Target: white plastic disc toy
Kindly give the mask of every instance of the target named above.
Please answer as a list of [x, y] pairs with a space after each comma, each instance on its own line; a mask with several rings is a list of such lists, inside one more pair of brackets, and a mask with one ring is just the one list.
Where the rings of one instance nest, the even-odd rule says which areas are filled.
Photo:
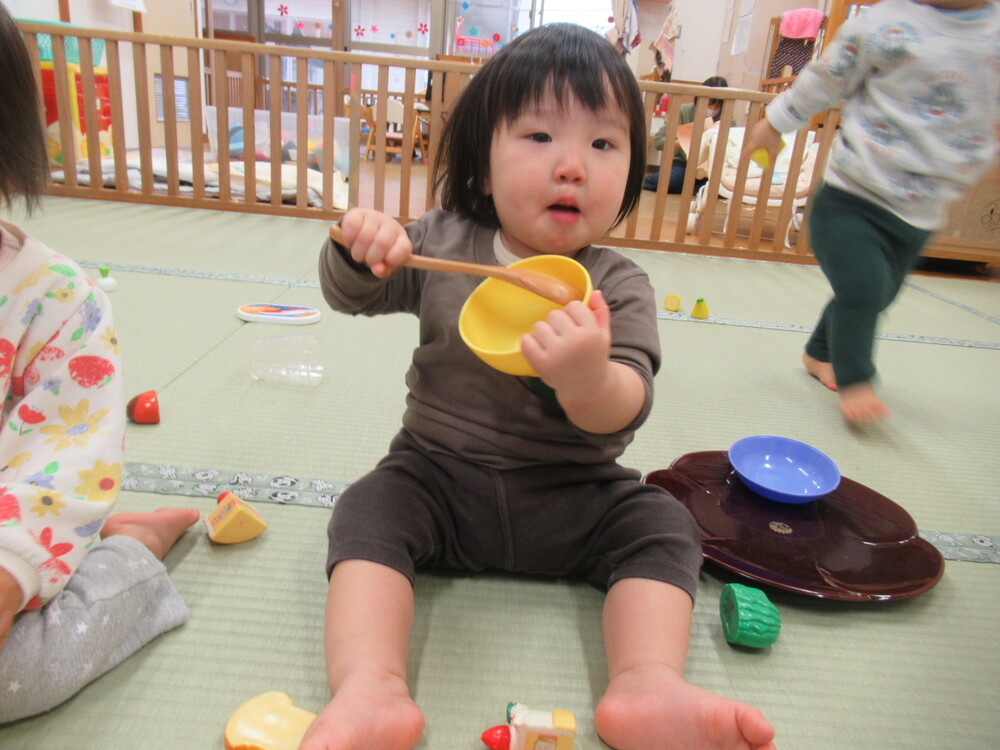
[[262, 322], [295, 325], [311, 324], [319, 321], [321, 316], [320, 310], [310, 307], [279, 305], [264, 303], [241, 305], [237, 310], [237, 316], [245, 321], [254, 322]]

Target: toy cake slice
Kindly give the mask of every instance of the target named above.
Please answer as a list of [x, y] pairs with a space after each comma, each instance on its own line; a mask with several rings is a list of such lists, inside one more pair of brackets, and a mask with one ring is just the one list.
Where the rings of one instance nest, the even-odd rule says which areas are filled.
[[247, 541], [260, 535], [267, 528], [258, 511], [231, 492], [224, 492], [219, 496], [217, 506], [205, 518], [209, 538], [214, 542], [225, 544], [232, 544]]

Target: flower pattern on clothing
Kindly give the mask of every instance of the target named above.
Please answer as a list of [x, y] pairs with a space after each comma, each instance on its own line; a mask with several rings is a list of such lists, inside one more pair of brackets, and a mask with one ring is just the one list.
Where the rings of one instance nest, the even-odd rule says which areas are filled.
[[27, 608], [38, 608], [58, 594], [98, 536], [121, 486], [125, 421], [125, 402], [119, 341], [106, 294], [95, 287], [75, 262], [57, 254], [10, 225], [0, 222], [0, 390], [4, 397], [0, 407], [0, 563], [21, 583]]

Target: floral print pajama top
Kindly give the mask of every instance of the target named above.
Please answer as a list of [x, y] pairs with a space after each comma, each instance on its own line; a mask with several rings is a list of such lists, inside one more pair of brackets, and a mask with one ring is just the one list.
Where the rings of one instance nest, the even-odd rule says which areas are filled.
[[98, 537], [120, 489], [124, 446], [125, 404], [118, 339], [107, 296], [95, 287], [76, 263], [56, 253], [11, 225], [0, 221], [0, 392], [4, 397], [0, 411], [0, 566], [11, 572], [24, 592], [21, 609], [37, 609], [59, 593]]

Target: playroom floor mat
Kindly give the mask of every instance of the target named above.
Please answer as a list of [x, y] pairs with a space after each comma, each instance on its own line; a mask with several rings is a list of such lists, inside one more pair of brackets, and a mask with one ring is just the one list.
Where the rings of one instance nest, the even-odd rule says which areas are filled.
[[[120, 288], [113, 295], [130, 393], [158, 390], [162, 423], [129, 427], [127, 460], [136, 465], [199, 468], [207, 485], [233, 474], [321, 478], [336, 487], [360, 477], [383, 454], [403, 412], [403, 377], [416, 337], [416, 322], [403, 316], [358, 320], [326, 310], [316, 283], [316, 256], [326, 228], [318, 222], [51, 198], [36, 217], [14, 219], [35, 235], [85, 264], [111, 263]], [[905, 507], [922, 530], [965, 538], [1000, 535], [1000, 507], [994, 491], [1000, 413], [996, 391], [1000, 335], [1000, 286], [983, 282], [916, 276], [886, 316], [881, 331], [906, 336], [878, 340], [882, 391], [895, 419], [874, 430], [855, 431], [843, 426], [833, 396], [802, 371], [798, 359], [809, 328], [828, 292], [816, 268], [626, 250], [650, 274], [658, 295], [681, 295], [683, 314], [703, 295], [712, 319], [661, 318], [663, 358], [654, 409], [623, 461], [649, 473], [692, 451], [723, 450], [745, 434], [783, 434], [815, 445], [835, 459], [843, 472]], [[775, 725], [780, 750], [920, 748], [966, 750], [996, 741], [995, 681], [1000, 665], [1000, 644], [987, 625], [1000, 619], [1000, 566], [949, 560], [941, 582], [923, 596], [887, 605], [849, 605], [769, 591], [784, 620], [779, 641], [763, 652], [735, 649], [725, 643], [717, 610], [721, 587], [735, 576], [707, 566], [701, 576], [687, 671], [692, 683], [759, 706]], [[189, 532], [166, 560], [191, 612], [189, 623], [157, 640], [51, 713], [0, 728], [0, 748], [15, 750], [69, 747], [221, 750], [224, 722], [240, 703], [262, 692], [280, 689], [306, 710], [318, 711], [328, 698], [322, 651], [326, 507], [262, 501], [257, 506], [270, 528], [253, 542], [231, 547], [212, 546], [200, 525]], [[501, 722], [508, 701], [573, 710], [579, 723], [578, 750], [601, 750], [590, 716], [605, 684], [599, 592], [575, 581], [421, 573], [409, 667], [414, 696], [428, 719], [420, 749], [475, 750], [482, 730]], [[325, 365], [316, 387], [266, 383], [249, 377], [248, 348], [256, 337], [314, 335]], [[310, 305], [324, 309], [319, 324], [294, 328], [245, 323], [234, 316], [237, 305], [260, 301]], [[122, 493], [118, 508], [141, 510], [177, 503], [211, 510], [215, 497], [135, 486]]]

